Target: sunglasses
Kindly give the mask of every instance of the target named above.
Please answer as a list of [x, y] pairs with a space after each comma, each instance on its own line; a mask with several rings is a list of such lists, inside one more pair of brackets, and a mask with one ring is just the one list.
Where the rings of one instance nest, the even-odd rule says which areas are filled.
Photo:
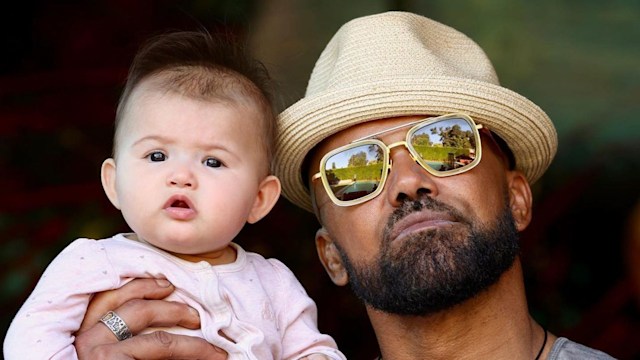
[[[389, 153], [393, 147], [405, 146], [414, 160], [431, 175], [439, 177], [453, 176], [473, 169], [481, 161], [481, 143], [479, 131], [483, 126], [474, 122], [467, 114], [450, 114], [441, 116], [423, 119], [387, 129], [353, 141], [347, 145], [335, 149], [328, 153], [321, 159], [319, 172], [312, 177], [312, 182], [320, 178], [329, 198], [338, 206], [350, 206], [357, 205], [372, 199], [381, 193], [392, 166]], [[408, 131], [405, 140], [386, 145], [375, 137], [379, 135], [413, 125]]]

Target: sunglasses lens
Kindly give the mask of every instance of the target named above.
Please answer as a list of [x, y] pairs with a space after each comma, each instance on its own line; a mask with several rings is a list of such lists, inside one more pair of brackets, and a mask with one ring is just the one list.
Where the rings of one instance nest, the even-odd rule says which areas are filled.
[[411, 145], [418, 156], [418, 160], [424, 166], [443, 173], [458, 171], [473, 163], [476, 158], [477, 149], [478, 133], [475, 125], [463, 118], [446, 118], [414, 129], [410, 137]]
[[324, 165], [323, 172], [323, 178], [330, 188], [332, 193], [338, 200], [343, 201], [355, 200], [373, 193], [378, 187], [381, 181], [385, 165], [384, 152], [383, 148], [376, 144], [362, 144], [350, 147], [328, 157]]

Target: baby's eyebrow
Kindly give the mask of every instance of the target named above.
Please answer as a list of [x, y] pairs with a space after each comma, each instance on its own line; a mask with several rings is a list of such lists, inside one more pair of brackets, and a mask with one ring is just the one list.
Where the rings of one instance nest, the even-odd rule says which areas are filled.
[[135, 146], [141, 143], [149, 141], [154, 141], [166, 144], [169, 144], [173, 142], [172, 140], [166, 137], [158, 135], [147, 135], [135, 141], [131, 146]]
[[[156, 142], [165, 145], [171, 145], [179, 142], [170, 138], [166, 136], [158, 135], [147, 135], [135, 141], [132, 145], [132, 148], [142, 143], [149, 142]], [[220, 150], [228, 153], [233, 154], [232, 150], [223, 144], [215, 142], [217, 143], [191, 143], [192, 146], [196, 147], [205, 152]]]

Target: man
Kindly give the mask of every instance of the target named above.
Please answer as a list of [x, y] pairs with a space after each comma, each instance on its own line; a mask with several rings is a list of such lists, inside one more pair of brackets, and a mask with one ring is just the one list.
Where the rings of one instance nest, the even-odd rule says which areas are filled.
[[[338, 285], [350, 284], [356, 295], [364, 301], [384, 359], [610, 359], [608, 355], [546, 332], [528, 313], [516, 235], [530, 224], [532, 203], [530, 186], [545, 172], [555, 154], [558, 139], [552, 122], [540, 108], [527, 99], [499, 85], [494, 69], [481, 48], [466, 36], [449, 27], [412, 13], [391, 12], [352, 20], [337, 32], [316, 63], [305, 97], [281, 113], [275, 172], [282, 182], [284, 195], [293, 203], [316, 214], [322, 227], [316, 233], [317, 252], [330, 278]], [[87, 326], [96, 335], [95, 317], [124, 303], [125, 313], [132, 290], [125, 289], [117, 302], [108, 294], [94, 304], [95, 314], [87, 317]], [[145, 316], [120, 315], [139, 329], [146, 327]], [[171, 337], [171, 345], [178, 349], [187, 340]], [[113, 349], [124, 348], [134, 338], [109, 347]], [[83, 346], [92, 342], [81, 333], [79, 341]]]

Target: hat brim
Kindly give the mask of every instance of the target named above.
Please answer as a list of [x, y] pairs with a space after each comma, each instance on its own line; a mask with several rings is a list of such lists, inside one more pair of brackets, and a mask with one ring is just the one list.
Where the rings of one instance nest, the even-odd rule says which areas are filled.
[[348, 88], [334, 89], [301, 99], [279, 115], [279, 128], [276, 146], [274, 173], [282, 182], [283, 194], [288, 200], [308, 211], [313, 212], [309, 191], [303, 182], [302, 165], [309, 151], [326, 138], [344, 129], [359, 123], [386, 118], [410, 115], [439, 115], [455, 112], [466, 113], [498, 135], [508, 144], [516, 160], [516, 169], [521, 170], [532, 185], [548, 167], [557, 149], [557, 136], [554, 126], [546, 113], [531, 101], [515, 92], [500, 86], [480, 81], [449, 77], [432, 77], [426, 78], [412, 77], [382, 80]]

